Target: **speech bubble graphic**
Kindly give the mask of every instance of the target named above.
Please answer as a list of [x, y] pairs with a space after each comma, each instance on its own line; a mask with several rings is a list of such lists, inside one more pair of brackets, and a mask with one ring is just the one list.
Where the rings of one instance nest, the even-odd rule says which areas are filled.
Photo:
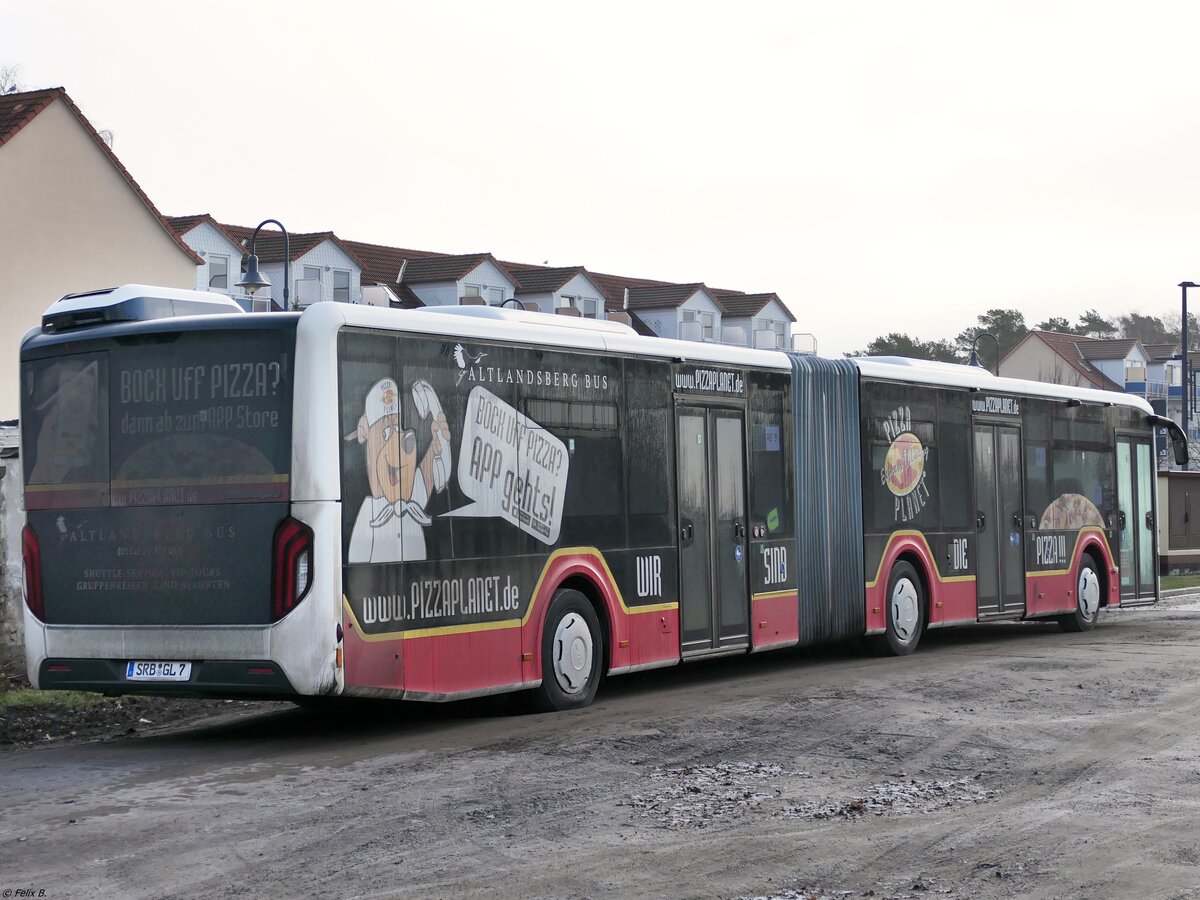
[[457, 471], [459, 487], [474, 503], [444, 513], [441, 517], [494, 517], [503, 519], [547, 544], [554, 544], [559, 537], [569, 466], [567, 446], [558, 438], [485, 388], [476, 385], [468, 397]]

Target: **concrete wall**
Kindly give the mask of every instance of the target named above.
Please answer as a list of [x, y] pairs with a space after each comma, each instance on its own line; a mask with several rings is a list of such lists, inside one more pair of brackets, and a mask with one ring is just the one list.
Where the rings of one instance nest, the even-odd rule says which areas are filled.
[[138, 282], [190, 289], [195, 287], [196, 264], [168, 233], [62, 100], [57, 99], [0, 148], [0, 305], [5, 325], [0, 341], [0, 420], [18, 416], [18, 355], [20, 340], [28, 330], [39, 325], [44, 309], [65, 294]]
[[14, 660], [23, 661], [23, 604], [21, 534], [25, 521], [22, 486], [23, 479], [20, 458], [14, 457], [0, 460], [6, 467], [6, 474], [0, 480], [0, 560], [3, 564], [3, 571], [0, 575], [0, 667]]

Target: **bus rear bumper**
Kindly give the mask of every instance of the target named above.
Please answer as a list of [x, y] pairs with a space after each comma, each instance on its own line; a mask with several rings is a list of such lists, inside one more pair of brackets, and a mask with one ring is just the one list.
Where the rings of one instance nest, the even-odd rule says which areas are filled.
[[192, 662], [189, 678], [185, 681], [137, 681], [126, 678], [127, 660], [121, 659], [74, 658], [47, 658], [40, 663], [37, 682], [41, 689], [93, 691], [109, 695], [148, 694], [163, 696], [250, 697], [284, 697], [296, 695], [296, 691], [280, 667], [269, 660], [205, 660]]

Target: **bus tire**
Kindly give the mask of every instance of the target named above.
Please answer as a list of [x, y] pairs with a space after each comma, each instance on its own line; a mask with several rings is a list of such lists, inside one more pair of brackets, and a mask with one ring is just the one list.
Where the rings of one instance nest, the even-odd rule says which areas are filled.
[[573, 589], [560, 589], [553, 595], [545, 620], [541, 640], [542, 684], [530, 692], [530, 705], [534, 711], [544, 712], [577, 709], [588, 706], [594, 698], [601, 678], [604, 657], [603, 634], [595, 609], [583, 594]]
[[1082, 556], [1076, 578], [1076, 607], [1073, 613], [1060, 616], [1058, 620], [1061, 630], [1068, 632], [1082, 632], [1092, 630], [1096, 624], [1102, 596], [1100, 572], [1100, 567], [1092, 553], [1088, 552]]
[[915, 651], [924, 629], [926, 598], [922, 580], [911, 563], [901, 560], [894, 565], [889, 576], [887, 594], [885, 599], [887, 620], [885, 638], [887, 652], [896, 656], [909, 655]]

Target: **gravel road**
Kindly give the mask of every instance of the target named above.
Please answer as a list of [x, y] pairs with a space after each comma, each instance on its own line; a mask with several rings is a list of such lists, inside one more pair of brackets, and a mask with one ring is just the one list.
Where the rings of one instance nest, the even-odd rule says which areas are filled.
[[495, 700], [436, 706], [372, 705], [326, 716], [289, 708], [254, 708], [146, 736], [0, 751], [0, 889], [44, 889], [46, 897], [642, 897], [1200, 897], [1200, 597], [1175, 598], [1149, 610], [1106, 612], [1095, 632], [1070, 636], [1049, 625], [995, 625], [928, 634], [917, 654], [905, 659], [873, 658], [852, 647], [726, 660], [611, 680], [589, 710], [566, 714], [516, 716]]

